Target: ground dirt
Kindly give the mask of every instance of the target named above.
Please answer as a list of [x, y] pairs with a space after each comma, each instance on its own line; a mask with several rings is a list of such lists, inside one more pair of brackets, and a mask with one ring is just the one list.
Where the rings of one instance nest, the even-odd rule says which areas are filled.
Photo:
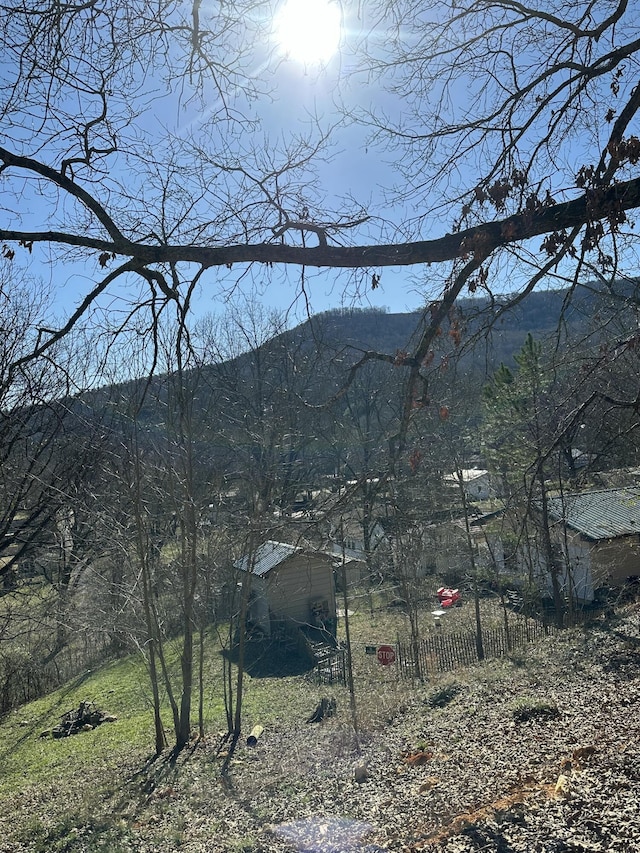
[[[188, 853], [282, 853], [294, 850], [322, 853], [398, 851], [533, 853], [640, 853], [640, 774], [638, 696], [640, 673], [640, 608], [634, 603], [615, 616], [542, 640], [508, 657], [459, 671], [425, 684], [401, 685], [386, 669], [358, 698], [358, 737], [354, 731], [347, 691], [318, 686], [316, 696], [331, 695], [337, 698], [337, 715], [311, 725], [300, 712], [283, 710], [280, 723], [266, 727], [253, 748], [243, 738], [232, 756], [216, 737], [194, 745], [174, 760], [165, 755], [134, 773], [118, 791], [103, 795], [93, 814], [68, 846], [50, 846], [52, 850], [125, 853], [159, 853], [179, 850]], [[0, 843], [2, 853], [19, 853]], [[26, 845], [19, 852], [39, 849]]]

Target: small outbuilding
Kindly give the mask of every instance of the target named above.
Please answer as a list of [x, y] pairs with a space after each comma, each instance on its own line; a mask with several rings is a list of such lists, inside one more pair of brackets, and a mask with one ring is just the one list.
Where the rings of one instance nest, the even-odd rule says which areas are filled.
[[244, 556], [237, 565], [240, 570], [251, 572], [251, 581], [247, 619], [248, 623], [261, 631], [267, 636], [271, 636], [273, 623], [286, 621], [302, 627], [309, 626], [323, 628], [335, 637], [336, 629], [336, 602], [333, 565], [334, 558], [330, 555], [285, 543], [269, 540], [259, 546], [253, 554]]

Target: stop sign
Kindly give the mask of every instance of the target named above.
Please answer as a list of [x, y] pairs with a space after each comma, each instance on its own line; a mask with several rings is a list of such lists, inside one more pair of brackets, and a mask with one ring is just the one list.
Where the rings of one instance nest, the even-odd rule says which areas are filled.
[[389, 645], [380, 645], [377, 650], [377, 658], [380, 664], [385, 665], [389, 665], [395, 663], [396, 659], [396, 654], [394, 648]]

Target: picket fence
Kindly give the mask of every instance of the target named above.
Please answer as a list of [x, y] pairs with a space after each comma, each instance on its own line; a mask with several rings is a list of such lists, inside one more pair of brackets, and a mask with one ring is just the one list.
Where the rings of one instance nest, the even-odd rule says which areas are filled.
[[[411, 680], [417, 677], [426, 677], [441, 672], [446, 672], [477, 663], [479, 659], [476, 644], [476, 634], [468, 630], [463, 632], [447, 633], [434, 633], [418, 642], [417, 651], [417, 672], [413, 646], [410, 642], [400, 641], [396, 642], [396, 666], [399, 677], [404, 680]], [[554, 634], [560, 630], [554, 626], [529, 618], [524, 617], [510, 622], [508, 633], [504, 626], [483, 630], [482, 635], [484, 654], [485, 659], [501, 657], [542, 637]]]

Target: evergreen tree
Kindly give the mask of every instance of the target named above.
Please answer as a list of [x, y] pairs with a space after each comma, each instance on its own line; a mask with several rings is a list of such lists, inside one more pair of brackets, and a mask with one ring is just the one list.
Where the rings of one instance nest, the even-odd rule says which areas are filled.
[[517, 368], [515, 372], [502, 364], [484, 391], [484, 440], [487, 463], [501, 475], [509, 509], [513, 511], [520, 540], [532, 526], [540, 545], [540, 552], [550, 576], [556, 620], [560, 625], [563, 620], [564, 604], [561, 582], [563, 568], [551, 538], [548, 513], [547, 464], [556, 445], [550, 422], [553, 411], [551, 387], [552, 383], [543, 354], [542, 344], [529, 333], [521, 350], [515, 357]]

